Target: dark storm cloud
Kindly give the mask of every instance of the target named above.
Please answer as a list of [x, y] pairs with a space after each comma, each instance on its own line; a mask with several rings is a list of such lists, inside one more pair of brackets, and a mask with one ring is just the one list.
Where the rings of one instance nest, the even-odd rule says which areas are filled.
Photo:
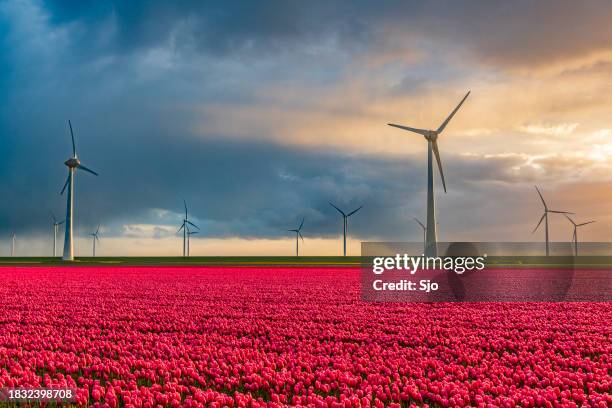
[[536, 2], [521, 0], [511, 2], [469, 1], [340, 1], [318, 2], [288, 1], [235, 2], [190, 0], [186, 1], [118, 1], [110, 2], [88, 1], [79, 2], [53, 1], [45, 3], [55, 25], [82, 23], [83, 40], [92, 43], [99, 41], [100, 32], [108, 30], [111, 23], [117, 33], [111, 47], [128, 52], [134, 49], [151, 47], [172, 39], [182, 47], [200, 52], [241, 59], [241, 55], [268, 56], [279, 52], [331, 41], [341, 50], [362, 51], [374, 55], [391, 51], [408, 52], [425, 44], [436, 54], [456, 54], [465, 49], [475, 57], [474, 63], [491, 63], [502, 67], [540, 65], [608, 49], [612, 46], [612, 27], [608, 22], [612, 14], [612, 4], [603, 0], [593, 0], [581, 2], [548, 0]]
[[316, 2], [309, 4], [297, 1], [232, 2], [218, 1], [155, 1], [80, 2], [76, 5], [63, 1], [52, 1], [47, 4], [52, 23], [57, 25], [83, 23], [87, 28], [83, 32], [87, 39], [95, 39], [100, 31], [107, 30], [110, 24], [116, 31], [116, 41], [112, 44], [119, 50], [127, 51], [155, 46], [173, 37], [183, 48], [218, 55], [233, 54], [237, 52], [252, 52], [272, 54], [299, 42], [302, 47], [310, 41], [322, 41], [331, 36], [347, 45], [365, 40], [371, 28], [361, 22], [360, 10], [367, 12], [369, 6], [357, 3]]

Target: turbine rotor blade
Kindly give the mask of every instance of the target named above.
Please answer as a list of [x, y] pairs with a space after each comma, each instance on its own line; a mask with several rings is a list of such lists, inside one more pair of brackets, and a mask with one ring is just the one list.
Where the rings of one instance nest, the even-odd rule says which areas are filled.
[[301, 222], [299, 228], [298, 226], [298, 231], [301, 230], [301, 229], [303, 226], [305, 218], [303, 218]]
[[363, 205], [359, 207], [353, 211], [348, 214], [347, 213], [347, 217], [349, 217], [359, 211], [363, 206]]
[[199, 227], [190, 221], [186, 220], [185, 221], [185, 222], [191, 225], [196, 228], [200, 229]]
[[333, 203], [329, 202], [329, 204], [333, 207], [340, 213], [344, 216], [346, 217], [346, 214], [336, 206]]
[[96, 176], [98, 176], [98, 173], [80, 164], [79, 164], [77, 168], [83, 170], [92, 174]]
[[100, 224], [98, 224], [95, 234], [97, 235], [99, 231], [100, 227]]
[[439, 152], [438, 148], [437, 141], [433, 141], [433, 149], [439, 169], [442, 182], [445, 193], [447, 192], [446, 188], [444, 175], [443, 171]]
[[535, 232], [538, 228], [546, 216], [546, 213], [544, 213], [541, 218], [534, 230], [533, 229], [532, 234], [535, 233]]
[[69, 183], [70, 179], [70, 175], [69, 174], [64, 185], [60, 193], [60, 195], [64, 195], [63, 194], [66, 188]]
[[304, 240], [304, 239], [301, 233], [298, 231], [297, 233], [302, 240], [303, 242]]
[[471, 91], [468, 91], [461, 101], [457, 106], [440, 126], [437, 131], [437, 133], [441, 133], [445, 128], [456, 113], [460, 108], [469, 95]]
[[388, 125], [394, 127], [405, 130], [415, 133], [425, 136], [427, 136], [429, 131], [424, 129], [414, 128], [396, 124], [393, 124], [389, 123]]
[[595, 221], [590, 221], [583, 223], [575, 225], [578, 226], [582, 226], [590, 224], [595, 223]]
[[58, 223], [57, 224], [57, 225], [61, 225], [64, 224], [65, 220], [62, 221]]
[[69, 121], [69, 126], [72, 140], [73, 156], [74, 157], [76, 157], [76, 149], [75, 140], [73, 132], [73, 128], [72, 127], [70, 119]]
[[186, 201], [184, 200], [185, 215], [185, 219], [189, 218], [188, 217], [188, 213]]
[[545, 208], [545, 210], [547, 209], [547, 205], [538, 187], [536, 186], [534, 186], [540, 197], [543, 204]]
[[426, 229], [425, 225], [419, 220], [415, 217], [413, 217], [416, 222], [424, 229]]
[[573, 215], [575, 213], [571, 212], [560, 211], [552, 210], [548, 210], [546, 211], [552, 213], [565, 214], [569, 214]]
[[183, 223], [179, 229], [178, 229], [177, 233], [180, 232], [184, 227], [185, 229], [185, 225], [186, 225], [184, 221]]

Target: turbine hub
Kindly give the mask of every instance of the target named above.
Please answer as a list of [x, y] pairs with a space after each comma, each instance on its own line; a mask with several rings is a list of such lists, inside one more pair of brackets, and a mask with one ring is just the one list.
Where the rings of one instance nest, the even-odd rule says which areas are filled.
[[64, 164], [70, 168], [76, 168], [80, 165], [80, 161], [78, 158], [74, 157], [70, 158]]
[[428, 131], [426, 135], [424, 135], [425, 139], [429, 141], [434, 142], [436, 141], [438, 137], [438, 133], [437, 132], [432, 130], [433, 131]]

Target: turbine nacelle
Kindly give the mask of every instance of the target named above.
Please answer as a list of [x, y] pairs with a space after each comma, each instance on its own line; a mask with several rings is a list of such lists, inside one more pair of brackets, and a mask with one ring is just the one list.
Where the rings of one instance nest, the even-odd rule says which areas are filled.
[[76, 157], [72, 157], [67, 160], [66, 160], [64, 164], [68, 167], [71, 168], [75, 168], [79, 167], [81, 163], [79, 159]]
[[427, 141], [436, 142], [438, 138], [439, 134], [437, 131], [433, 130], [427, 130], [423, 135], [424, 137]]

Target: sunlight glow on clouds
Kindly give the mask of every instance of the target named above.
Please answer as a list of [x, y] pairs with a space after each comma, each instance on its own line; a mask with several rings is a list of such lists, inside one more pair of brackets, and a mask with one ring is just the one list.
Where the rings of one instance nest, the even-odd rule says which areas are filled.
[[149, 224], [127, 224], [122, 226], [123, 230], [122, 236], [123, 235], [127, 237], [140, 238], [160, 238], [175, 235], [177, 229], [172, 226]]
[[537, 134], [549, 135], [558, 136], [564, 136], [572, 134], [574, 130], [578, 127], [579, 123], [560, 123], [562, 124], [548, 126], [542, 125], [525, 125], [518, 128], [526, 133]]

